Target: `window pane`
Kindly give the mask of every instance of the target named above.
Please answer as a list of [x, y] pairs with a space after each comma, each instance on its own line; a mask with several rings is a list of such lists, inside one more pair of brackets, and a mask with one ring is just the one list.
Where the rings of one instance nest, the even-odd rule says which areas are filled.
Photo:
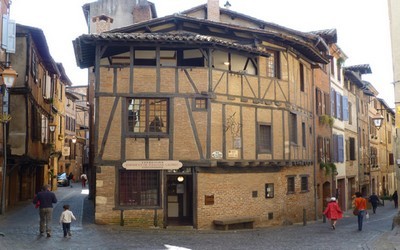
[[287, 181], [288, 187], [287, 186], [288, 190], [288, 193], [293, 193], [295, 190], [295, 182], [294, 177], [288, 177]]
[[145, 133], [150, 132], [167, 133], [168, 115], [167, 109], [168, 109], [168, 99], [130, 99], [128, 107], [128, 131], [136, 133]]
[[302, 178], [301, 176], [301, 191], [308, 191], [308, 177], [303, 176]]
[[260, 132], [259, 141], [259, 146], [260, 152], [271, 152], [272, 150], [272, 143], [271, 126], [269, 125], [260, 125], [259, 128]]

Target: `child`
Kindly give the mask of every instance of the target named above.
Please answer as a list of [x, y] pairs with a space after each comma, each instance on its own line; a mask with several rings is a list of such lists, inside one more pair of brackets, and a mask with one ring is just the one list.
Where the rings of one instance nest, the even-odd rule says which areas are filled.
[[64, 238], [68, 236], [71, 236], [70, 227], [70, 226], [72, 219], [75, 220], [76, 220], [75, 216], [73, 214], [69, 209], [70, 206], [66, 204], [66, 205], [63, 206], [64, 210], [61, 215], [60, 218], [60, 224], [62, 224], [64, 236]]

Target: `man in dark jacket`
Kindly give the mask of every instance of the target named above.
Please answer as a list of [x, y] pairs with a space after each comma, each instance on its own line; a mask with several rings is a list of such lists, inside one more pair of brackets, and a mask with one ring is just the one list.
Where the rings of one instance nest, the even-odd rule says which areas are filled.
[[53, 209], [53, 203], [57, 203], [57, 199], [54, 193], [49, 190], [51, 186], [47, 185], [44, 185], [41, 191], [37, 194], [33, 200], [33, 204], [35, 204], [36, 205], [39, 201], [40, 228], [40, 235], [43, 235], [46, 229], [47, 237], [51, 237], [51, 224]]
[[376, 213], [376, 209], [377, 207], [380, 202], [379, 198], [374, 192], [369, 198], [369, 200], [371, 204], [373, 209], [373, 213], [375, 214]]

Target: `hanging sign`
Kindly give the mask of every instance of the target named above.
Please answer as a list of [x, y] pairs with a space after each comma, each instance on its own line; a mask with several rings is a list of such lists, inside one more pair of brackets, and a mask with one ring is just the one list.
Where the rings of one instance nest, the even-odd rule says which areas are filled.
[[170, 160], [172, 161], [127, 161], [122, 164], [123, 167], [128, 170], [172, 170], [181, 168], [184, 165], [180, 162], [178, 161], [174, 161]]

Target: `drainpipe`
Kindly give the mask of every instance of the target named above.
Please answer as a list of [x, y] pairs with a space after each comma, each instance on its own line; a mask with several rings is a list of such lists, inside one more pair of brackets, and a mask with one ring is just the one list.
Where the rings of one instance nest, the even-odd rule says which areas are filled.
[[314, 167], [313, 172], [314, 192], [314, 201], [315, 217], [315, 221], [319, 220], [318, 219], [318, 209], [317, 182], [317, 176], [316, 178], [317, 170], [317, 166], [318, 162], [317, 157], [317, 148], [316, 123], [316, 112], [315, 107], [316, 109], [315, 103], [314, 96], [316, 92], [315, 85], [315, 79], [314, 68], [312, 68], [312, 76], [313, 74], [312, 81], [312, 88], [313, 92], [311, 96], [312, 105], [313, 109], [313, 125], [314, 131], [313, 136], [314, 142], [314, 146], [313, 150], [314, 154]]

